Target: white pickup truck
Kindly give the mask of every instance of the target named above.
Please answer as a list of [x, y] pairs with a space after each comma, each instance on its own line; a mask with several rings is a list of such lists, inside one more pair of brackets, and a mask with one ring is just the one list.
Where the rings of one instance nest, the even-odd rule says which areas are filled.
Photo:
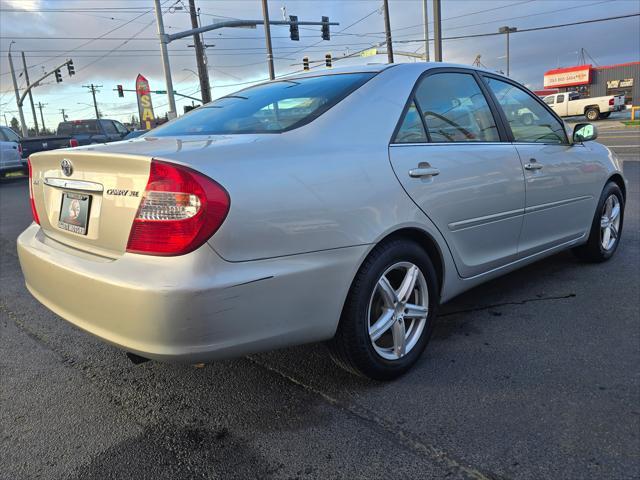
[[564, 117], [584, 115], [589, 121], [593, 121], [599, 118], [607, 118], [611, 112], [624, 109], [625, 101], [624, 95], [610, 96], [604, 96], [589, 98], [580, 98], [579, 94], [575, 92], [564, 92], [543, 97], [543, 101], [553, 109], [560, 117]]

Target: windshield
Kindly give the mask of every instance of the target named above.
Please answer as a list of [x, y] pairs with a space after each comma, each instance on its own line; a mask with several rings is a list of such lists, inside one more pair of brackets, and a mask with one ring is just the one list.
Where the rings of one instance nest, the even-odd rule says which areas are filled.
[[375, 75], [374, 73], [355, 73], [351, 74], [340, 74], [276, 81], [248, 88], [237, 93], [220, 98], [195, 110], [180, 118], [155, 130], [152, 136], [172, 136], [205, 134], [278, 133], [302, 126], [316, 118], [348, 95]]

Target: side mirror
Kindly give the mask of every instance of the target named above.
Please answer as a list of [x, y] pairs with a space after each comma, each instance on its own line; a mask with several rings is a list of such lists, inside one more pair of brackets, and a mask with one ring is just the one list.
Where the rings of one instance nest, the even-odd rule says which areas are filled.
[[573, 143], [579, 143], [595, 140], [598, 135], [597, 130], [595, 126], [589, 123], [582, 123], [575, 125], [573, 132]]

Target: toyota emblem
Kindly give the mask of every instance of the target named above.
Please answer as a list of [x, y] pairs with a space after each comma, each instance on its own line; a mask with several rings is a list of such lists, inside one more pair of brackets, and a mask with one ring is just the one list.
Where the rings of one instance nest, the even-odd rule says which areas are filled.
[[63, 159], [61, 163], [61, 168], [65, 176], [71, 176], [73, 172], [73, 166], [70, 160], [66, 159]]

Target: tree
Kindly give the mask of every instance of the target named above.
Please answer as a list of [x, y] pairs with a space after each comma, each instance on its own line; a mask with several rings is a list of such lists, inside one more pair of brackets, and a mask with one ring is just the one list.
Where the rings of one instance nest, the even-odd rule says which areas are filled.
[[19, 134], [20, 134], [21, 130], [20, 128], [20, 124], [17, 118], [16, 117], [12, 117], [10, 122], [10, 126], [13, 131]]

